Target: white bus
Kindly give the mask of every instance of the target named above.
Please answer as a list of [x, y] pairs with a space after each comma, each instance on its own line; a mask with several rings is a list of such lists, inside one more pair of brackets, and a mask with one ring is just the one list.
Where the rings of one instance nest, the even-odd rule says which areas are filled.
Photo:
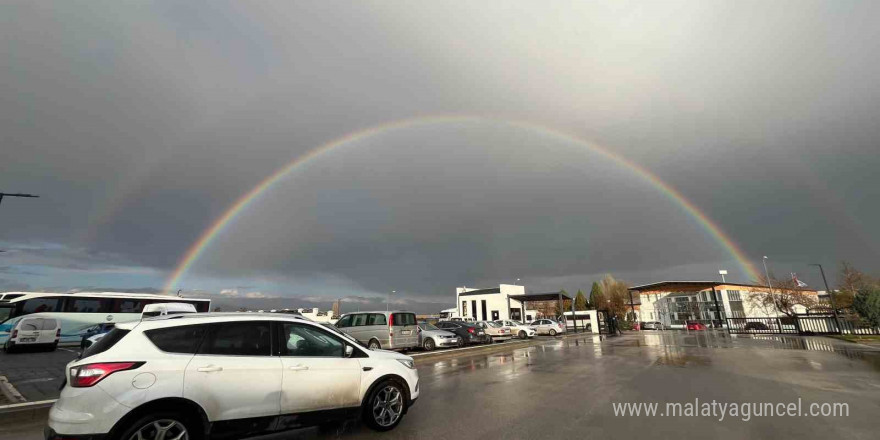
[[183, 298], [165, 295], [132, 293], [100, 292], [56, 293], [21, 292], [0, 293], [0, 344], [5, 343], [13, 326], [24, 316], [34, 313], [39, 313], [43, 316], [57, 318], [61, 324], [61, 343], [79, 343], [86, 328], [105, 322], [122, 322], [139, 320], [145, 305], [160, 303], [174, 303], [178, 302], [192, 304], [198, 312], [208, 312], [210, 308], [210, 299]]

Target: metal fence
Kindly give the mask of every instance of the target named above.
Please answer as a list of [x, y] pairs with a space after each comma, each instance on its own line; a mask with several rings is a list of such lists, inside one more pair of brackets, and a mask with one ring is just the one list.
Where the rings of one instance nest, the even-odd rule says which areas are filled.
[[865, 335], [880, 335], [880, 328], [863, 325], [857, 321], [845, 318], [836, 318], [832, 316], [799, 315], [791, 317], [769, 318], [727, 318], [728, 331], [732, 334], [786, 334], [809, 335], [846, 334]]

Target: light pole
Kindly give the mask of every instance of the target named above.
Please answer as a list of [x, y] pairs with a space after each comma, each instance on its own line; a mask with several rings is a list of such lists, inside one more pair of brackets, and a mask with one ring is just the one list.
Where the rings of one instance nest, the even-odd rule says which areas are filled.
[[765, 275], [770, 293], [774, 306], [777, 310], [775, 311], [777, 315], [779, 311], [777, 302], [772, 289], [772, 285], [767, 267], [767, 261], [768, 257], [764, 255], [762, 260], [765, 271]]
[[826, 292], [828, 292], [834, 318], [839, 328], [838, 314], [836, 308], [835, 302], [833, 297], [833, 293], [828, 286], [827, 281], [823, 268], [821, 264], [808, 264], [811, 266], [816, 266], [820, 269], [821, 277], [822, 275], [823, 282], [826, 288]]
[[517, 278], [514, 285], [519, 285], [519, 282], [522, 280], [519, 278]]
[[726, 283], [725, 276], [726, 275], [728, 274], [728, 271], [722, 269], [717, 272], [721, 275], [722, 281], [724, 283]]
[[390, 296], [393, 294], [396, 294], [396, 290], [392, 290], [388, 295], [386, 301], [386, 311], [390, 310], [389, 309], [390, 300]]

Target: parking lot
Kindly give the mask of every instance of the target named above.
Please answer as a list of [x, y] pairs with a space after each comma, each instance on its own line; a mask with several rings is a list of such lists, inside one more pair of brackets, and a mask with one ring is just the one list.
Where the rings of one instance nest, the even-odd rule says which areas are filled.
[[[818, 337], [733, 337], [722, 332], [691, 333], [669, 331], [635, 333], [608, 339], [585, 335], [554, 339], [544, 337], [528, 347], [515, 348], [496, 347], [499, 351], [476, 350], [416, 357], [422, 383], [422, 396], [398, 428], [388, 433], [375, 433], [357, 423], [351, 423], [332, 433], [313, 428], [260, 438], [264, 440], [311, 438], [501, 438], [545, 438], [551, 436], [572, 436], [592, 438], [658, 436], [662, 438], [677, 437], [684, 427], [717, 438], [824, 437], [876, 438], [875, 416], [880, 410], [880, 349]], [[689, 402], [697, 398], [702, 401], [737, 402], [843, 402], [849, 405], [849, 416], [841, 418], [813, 417], [755, 417], [748, 421], [730, 418], [721, 422], [711, 417], [615, 417], [611, 402]], [[39, 439], [40, 423], [0, 427], [0, 439]], [[64, 353], [23, 355], [39, 357], [61, 363]], [[6, 356], [0, 362], [6, 368]]]

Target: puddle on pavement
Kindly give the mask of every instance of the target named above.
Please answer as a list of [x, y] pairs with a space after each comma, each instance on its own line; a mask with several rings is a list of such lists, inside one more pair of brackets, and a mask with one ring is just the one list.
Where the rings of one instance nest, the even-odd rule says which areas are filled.
[[681, 367], [694, 366], [707, 366], [712, 364], [710, 357], [685, 354], [681, 353], [666, 353], [657, 357], [653, 365], [660, 365]]

